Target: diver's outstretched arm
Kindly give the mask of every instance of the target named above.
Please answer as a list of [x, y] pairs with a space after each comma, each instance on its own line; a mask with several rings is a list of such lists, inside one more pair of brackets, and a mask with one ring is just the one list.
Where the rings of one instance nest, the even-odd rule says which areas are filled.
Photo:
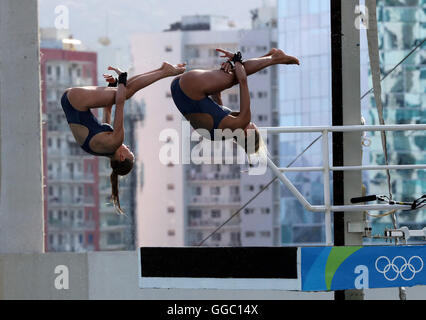
[[115, 96], [115, 103], [116, 105], [114, 119], [114, 130], [112, 136], [112, 142], [113, 146], [117, 149], [121, 146], [124, 140], [124, 107], [126, 99], [126, 95], [127, 73], [124, 73], [119, 70], [109, 67], [118, 73], [119, 77], [117, 90]]
[[244, 67], [242, 63], [236, 61], [235, 68], [235, 75], [239, 83], [240, 91], [240, 112], [232, 114], [221, 121], [219, 129], [229, 129], [234, 130], [244, 128], [250, 123], [251, 119], [250, 99], [250, 95], [248, 86], [247, 81], [247, 75]]

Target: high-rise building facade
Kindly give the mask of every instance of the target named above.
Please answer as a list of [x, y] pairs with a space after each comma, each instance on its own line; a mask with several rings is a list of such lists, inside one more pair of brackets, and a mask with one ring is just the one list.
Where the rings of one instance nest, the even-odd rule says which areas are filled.
[[[125, 215], [120, 215], [112, 205], [110, 176], [111, 170], [109, 158], [95, 157], [84, 152], [75, 141], [68, 125], [60, 103], [61, 96], [66, 89], [72, 87], [97, 85], [97, 53], [85, 51], [78, 40], [70, 39], [68, 32], [54, 29], [41, 29], [41, 64], [44, 126], [43, 124], [43, 154], [45, 178], [45, 209], [46, 225], [45, 246], [47, 251], [131, 250], [135, 249], [135, 187], [138, 182], [137, 166], [125, 177], [120, 177], [120, 202]], [[137, 151], [133, 133], [138, 123], [143, 120], [143, 104], [129, 100], [126, 102], [125, 125], [126, 131], [124, 143], [130, 147], [137, 157]], [[92, 109], [93, 113], [102, 120], [102, 109]]]
[[88, 251], [99, 250], [99, 226], [98, 159], [84, 152], [76, 142], [69, 128], [60, 103], [61, 96], [67, 88], [75, 86], [97, 85], [97, 53], [78, 51], [66, 45], [58, 35], [51, 31], [42, 33], [41, 53], [42, 109], [44, 122], [43, 129], [43, 153], [45, 196], [45, 245], [46, 251]]
[[[425, 1], [420, 0], [404, 1], [391, 1], [377, 0], [377, 9], [380, 58], [382, 75], [386, 74], [404, 59], [417, 46], [426, 38], [426, 24]], [[384, 120], [386, 124], [426, 124], [426, 42], [419, 48], [382, 82], [382, 100], [384, 111]], [[424, 131], [407, 131], [405, 132], [387, 132], [387, 145], [390, 164], [426, 164], [426, 136]], [[395, 200], [410, 202], [426, 193], [426, 174], [424, 170], [391, 170], [391, 192]], [[426, 210], [422, 210], [398, 213], [398, 221], [401, 226], [407, 226], [411, 229], [422, 229], [426, 224]], [[389, 194], [386, 172], [382, 171], [368, 172], [368, 191], [372, 194]], [[369, 160], [371, 164], [385, 164], [380, 134], [371, 135], [372, 145], [369, 149]], [[379, 120], [374, 95], [370, 94], [363, 99], [363, 107], [369, 108], [367, 116], [371, 124], [378, 124]], [[382, 233], [384, 228], [393, 226], [390, 216], [373, 220], [373, 233]], [[367, 86], [371, 86], [371, 81], [364, 80]], [[363, 66], [366, 70], [370, 70], [368, 65]], [[367, 50], [365, 45], [362, 49]]]
[[[170, 92], [171, 79], [166, 79], [144, 89], [138, 95], [146, 102], [146, 120], [137, 133], [144, 180], [143, 186], [138, 189], [138, 245], [159, 246], [196, 246], [234, 213], [263, 186], [272, 179], [270, 173], [257, 177], [253, 177], [241, 172], [245, 167], [235, 164], [231, 165], [199, 164], [183, 164], [179, 154], [179, 163], [162, 164], [158, 157], [165, 143], [175, 145], [179, 151], [182, 143], [183, 118], [174, 105]], [[213, 19], [208, 16], [192, 16], [172, 25], [170, 29], [161, 33], [139, 34], [132, 38], [132, 52], [136, 74], [158, 68], [164, 60], [173, 63], [187, 62], [189, 69], [219, 69], [222, 61], [215, 49], [222, 48], [232, 51], [241, 50], [245, 59], [263, 55], [276, 45], [275, 34], [271, 27], [253, 30], [236, 30], [231, 28], [217, 17]], [[265, 192], [255, 201], [204, 243], [209, 246], [279, 245], [279, 212], [274, 201], [276, 185]], [[276, 69], [270, 68], [248, 78], [252, 101], [252, 119], [261, 127], [272, 126], [275, 118], [273, 105], [276, 100]], [[232, 109], [239, 110], [239, 95], [238, 86], [222, 92], [223, 103]], [[268, 145], [271, 153], [275, 153], [272, 138]]]
[[[304, 0], [300, 1], [278, 0], [278, 42], [280, 47], [299, 58], [301, 62], [300, 68], [294, 69], [283, 67], [279, 73], [279, 101], [281, 116], [280, 125], [285, 126], [302, 126], [331, 125], [331, 109], [330, 0]], [[398, 2], [377, 0], [377, 9], [379, 39], [380, 65], [383, 76], [397, 65], [426, 36], [425, 25], [424, 1], [418, 0]], [[422, 46], [382, 82], [382, 98], [385, 124], [425, 123], [425, 50]], [[324, 242], [324, 221], [322, 215], [306, 212], [294, 196], [282, 187], [281, 194], [282, 228], [282, 244], [315, 244]], [[419, 164], [425, 162], [424, 132], [388, 132], [387, 136], [390, 164]], [[393, 198], [399, 200], [411, 201], [425, 193], [426, 188], [424, 170], [391, 170], [391, 179]], [[323, 204], [322, 174], [309, 173], [287, 174], [296, 186], [312, 204]], [[283, 134], [280, 141], [281, 165], [285, 166], [299, 154], [316, 136], [305, 134]], [[379, 132], [366, 135], [372, 142], [371, 147], [363, 147], [363, 165], [384, 164], [383, 150]], [[364, 171], [363, 180], [369, 194], [388, 194], [386, 171]], [[361, 42], [361, 89], [363, 94], [372, 87], [366, 35], [365, 30], [360, 30]], [[379, 124], [374, 96], [370, 94], [361, 100], [361, 110], [367, 124]], [[400, 225], [406, 225], [416, 229], [425, 227], [424, 210], [405, 214], [398, 214]], [[296, 165], [303, 166], [312, 166], [321, 165], [320, 144], [312, 148]], [[384, 228], [393, 226], [390, 216], [380, 219], [372, 219], [373, 234], [383, 234]]]
[[[301, 66], [281, 66], [279, 72], [279, 98], [280, 126], [304, 126], [331, 125], [331, 72], [330, 15], [329, 0], [305, 0], [301, 1], [283, 0], [278, 0], [278, 46], [289, 54], [297, 57], [301, 61]], [[281, 185], [280, 199], [282, 234], [282, 244], [287, 245], [292, 244], [296, 245], [305, 243], [319, 244], [325, 241], [324, 216], [320, 214], [307, 211], [291, 193], [285, 187]], [[311, 204], [316, 205], [323, 203], [323, 178], [322, 173], [314, 172], [287, 173], [293, 183]], [[302, 133], [280, 134], [280, 163], [283, 168], [291, 163], [319, 134]], [[321, 146], [319, 142], [310, 148], [293, 166], [317, 166], [322, 164]]]

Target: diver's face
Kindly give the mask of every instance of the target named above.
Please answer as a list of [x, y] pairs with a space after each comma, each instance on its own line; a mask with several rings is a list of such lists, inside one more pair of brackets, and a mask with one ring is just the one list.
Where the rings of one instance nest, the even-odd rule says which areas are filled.
[[128, 159], [133, 162], [134, 162], [134, 155], [126, 145], [122, 144], [116, 151], [115, 155], [114, 156], [115, 160], [122, 162], [126, 159]]

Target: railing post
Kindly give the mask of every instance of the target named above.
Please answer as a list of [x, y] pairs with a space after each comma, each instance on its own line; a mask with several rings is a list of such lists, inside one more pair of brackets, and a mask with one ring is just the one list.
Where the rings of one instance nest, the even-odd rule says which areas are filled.
[[325, 235], [326, 245], [329, 246], [333, 245], [332, 233], [331, 222], [331, 206], [330, 183], [330, 173], [329, 152], [328, 131], [324, 130], [322, 133], [322, 147], [323, 169], [323, 177], [324, 181], [323, 185], [324, 189], [324, 202], [326, 210], [324, 219], [325, 225]]

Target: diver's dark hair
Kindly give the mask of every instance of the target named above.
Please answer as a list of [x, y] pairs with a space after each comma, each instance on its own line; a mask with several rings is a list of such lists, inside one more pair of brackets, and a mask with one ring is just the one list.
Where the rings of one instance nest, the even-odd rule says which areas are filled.
[[112, 170], [113, 168], [110, 178], [112, 188], [112, 192], [111, 196], [114, 206], [120, 214], [124, 214], [124, 213], [121, 208], [120, 204], [119, 195], [119, 186], [118, 175], [122, 176], [126, 175], [132, 170], [133, 166], [133, 161], [129, 160], [130, 159], [126, 159], [123, 161], [111, 160], [110, 163]]

